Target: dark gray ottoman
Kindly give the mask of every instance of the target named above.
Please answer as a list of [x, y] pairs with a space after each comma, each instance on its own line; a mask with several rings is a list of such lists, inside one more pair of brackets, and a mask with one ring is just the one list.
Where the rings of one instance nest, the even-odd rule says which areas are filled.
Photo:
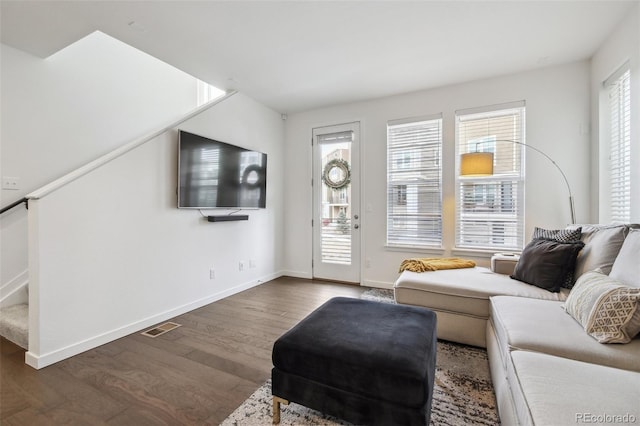
[[331, 299], [278, 339], [273, 348], [272, 392], [274, 400], [274, 423], [280, 422], [280, 403], [294, 402], [357, 424], [398, 425], [429, 425], [436, 358], [436, 316], [434, 312], [422, 307], [389, 304], [341, 297]]

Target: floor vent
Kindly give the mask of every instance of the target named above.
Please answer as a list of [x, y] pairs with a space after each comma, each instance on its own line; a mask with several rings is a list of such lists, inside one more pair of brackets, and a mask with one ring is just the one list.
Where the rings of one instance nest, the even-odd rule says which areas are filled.
[[143, 332], [140, 334], [150, 337], [156, 337], [166, 333], [182, 325], [173, 322], [169, 322], [153, 328]]

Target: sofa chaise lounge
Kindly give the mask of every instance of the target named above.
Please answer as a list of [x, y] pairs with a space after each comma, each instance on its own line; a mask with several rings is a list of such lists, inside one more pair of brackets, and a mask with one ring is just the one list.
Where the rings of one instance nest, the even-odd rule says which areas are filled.
[[[640, 287], [640, 229], [634, 225], [585, 225], [569, 230], [578, 232], [581, 248], [570, 267], [572, 273], [565, 282], [558, 282], [551, 291], [480, 267], [419, 273], [403, 272], [394, 285], [396, 302], [428, 307], [436, 312], [438, 319], [438, 338], [487, 348], [500, 418], [504, 425], [538, 425], [640, 423], [640, 337], [635, 336], [627, 343], [601, 343], [592, 336], [602, 337], [579, 321], [593, 315], [596, 297], [593, 289], [615, 288], [627, 289], [627, 304], [633, 306], [624, 316], [613, 321], [626, 321], [632, 332], [640, 326], [640, 313], [638, 292]], [[525, 252], [538, 240], [534, 238], [524, 251], [514, 273], [516, 277], [526, 263]], [[570, 310], [581, 308], [582, 316]]]

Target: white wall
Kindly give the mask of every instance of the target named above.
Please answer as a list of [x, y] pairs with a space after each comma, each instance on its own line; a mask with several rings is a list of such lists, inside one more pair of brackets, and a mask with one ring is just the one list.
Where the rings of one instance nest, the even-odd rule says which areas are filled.
[[[490, 79], [417, 92], [364, 102], [343, 105], [290, 115], [285, 125], [286, 139], [285, 220], [287, 224], [285, 235], [285, 269], [289, 275], [311, 277], [312, 237], [310, 222], [312, 215], [311, 182], [311, 128], [320, 126], [355, 121], [362, 122], [362, 227], [362, 265], [366, 259], [371, 267], [362, 269], [362, 283], [367, 285], [390, 286], [397, 277], [397, 269], [402, 259], [425, 253], [391, 251], [386, 248], [386, 124], [388, 120], [442, 113], [444, 137], [443, 162], [444, 255], [450, 255], [454, 242], [454, 184], [455, 152], [454, 118], [456, 110], [522, 100], [526, 100], [526, 122], [527, 142], [545, 152], [555, 160], [567, 175], [575, 198], [578, 223], [590, 221], [589, 156], [589, 64], [585, 61]], [[526, 239], [530, 237], [534, 226], [561, 227], [570, 222], [567, 191], [560, 174], [549, 161], [530, 150], [526, 153]], [[486, 257], [478, 259], [486, 263]]]
[[[30, 327], [28, 364], [39, 368], [280, 275], [282, 264], [282, 191], [283, 125], [279, 114], [239, 93], [179, 126], [186, 130], [268, 153], [267, 209], [251, 211], [249, 222], [207, 223], [197, 211], [176, 209], [177, 133], [174, 129], [31, 204], [28, 212], [20, 208], [2, 216], [2, 283], [29, 279]], [[2, 191], [2, 206], [17, 199], [120, 146], [163, 127], [196, 108], [196, 83], [193, 77], [101, 33], [96, 33], [44, 60], [5, 45], [1, 45], [2, 122], [1, 175], [20, 177], [21, 191]], [[256, 266], [239, 272], [238, 261]], [[209, 279], [209, 269], [215, 268], [215, 279]]]
[[[96, 32], [46, 59], [38, 58], [5, 45], [0, 45], [1, 73], [1, 110], [0, 157], [2, 176], [20, 177], [21, 189], [17, 191], [1, 190], [0, 205], [4, 206], [49, 182], [133, 139], [155, 130], [196, 108], [196, 83], [193, 77], [102, 33]], [[27, 235], [26, 212], [23, 207], [2, 215], [0, 233], [0, 284], [4, 285], [22, 276], [26, 280], [27, 258]]]
[[[282, 175], [283, 125], [279, 114], [242, 95], [235, 95], [183, 124], [180, 128], [209, 137], [265, 152], [268, 156], [267, 209], [247, 211], [250, 220], [241, 222], [210, 223], [196, 210], [176, 209], [177, 159], [177, 133], [174, 129], [33, 203], [29, 211], [30, 243], [30, 327], [28, 364], [39, 368], [271, 279], [280, 275], [282, 260]], [[243, 272], [238, 270], [239, 260], [248, 266]], [[210, 268], [215, 268], [215, 279], [210, 279]]]
[[640, 3], [630, 12], [593, 56], [591, 63], [591, 90], [592, 94], [591, 109], [593, 127], [592, 132], [592, 187], [600, 189], [594, 195], [591, 207], [593, 216], [596, 221], [606, 223], [610, 221], [608, 168], [608, 157], [609, 139], [608, 128], [603, 125], [606, 121], [605, 117], [609, 114], [607, 93], [603, 86], [604, 81], [627, 61], [629, 61], [631, 70], [631, 110], [632, 114], [631, 129], [632, 149], [631, 153], [632, 191], [632, 222], [640, 222], [640, 163], [640, 122], [637, 118], [640, 110]]

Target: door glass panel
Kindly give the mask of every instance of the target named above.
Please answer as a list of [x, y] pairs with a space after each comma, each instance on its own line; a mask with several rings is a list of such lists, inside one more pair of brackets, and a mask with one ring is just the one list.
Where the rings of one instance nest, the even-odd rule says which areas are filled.
[[322, 178], [321, 203], [321, 230], [320, 234], [321, 250], [321, 262], [328, 263], [351, 265], [352, 259], [351, 184], [351, 147], [353, 139], [353, 131], [347, 131], [320, 136], [318, 141], [320, 146]]

